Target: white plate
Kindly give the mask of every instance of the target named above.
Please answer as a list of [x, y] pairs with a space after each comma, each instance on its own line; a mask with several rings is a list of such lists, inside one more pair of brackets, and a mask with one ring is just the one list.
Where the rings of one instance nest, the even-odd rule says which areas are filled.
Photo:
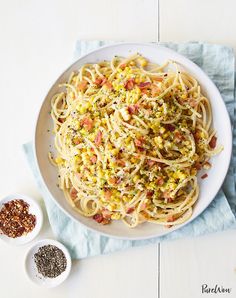
[[[38, 285], [41, 286], [48, 288], [56, 287], [64, 281], [65, 281], [69, 274], [71, 270], [71, 257], [67, 249], [64, 245], [57, 241], [49, 239], [44, 239], [34, 243], [28, 251], [25, 258], [25, 270], [27, 274], [31, 281], [32, 281]], [[62, 250], [65, 255], [67, 262], [66, 270], [63, 272], [58, 276], [54, 278], [46, 278], [41, 275], [38, 271], [34, 260], [34, 254], [37, 253], [40, 247], [41, 247], [45, 245], [53, 245], [57, 247]]]
[[[152, 44], [128, 43], [123, 43], [104, 47], [94, 51], [82, 57], [66, 70], [57, 80], [48, 93], [42, 105], [37, 121], [35, 133], [35, 153], [38, 166], [40, 172], [45, 186], [51, 194], [57, 204], [70, 216], [87, 227], [106, 235], [126, 239], [143, 239], [166, 234], [183, 226], [198, 216], [211, 202], [220, 188], [227, 172], [231, 156], [232, 142], [231, 126], [228, 114], [222, 98], [218, 90], [214, 84], [204, 72], [195, 64], [183, 56], [167, 48]], [[100, 225], [90, 218], [83, 217], [74, 210], [67, 202], [61, 190], [56, 186], [57, 182], [57, 169], [50, 164], [47, 157], [48, 151], [51, 150], [48, 145], [52, 145], [54, 136], [46, 130], [52, 130], [52, 121], [49, 114], [51, 97], [59, 91], [58, 84], [66, 81], [72, 71], [78, 70], [82, 65], [88, 62], [96, 62], [104, 59], [109, 60], [115, 55], [127, 56], [136, 52], [140, 53], [151, 61], [160, 64], [169, 59], [174, 60], [181, 64], [186, 70], [197, 79], [205, 95], [210, 99], [212, 107], [214, 123], [214, 127], [217, 131], [218, 143], [224, 145], [224, 151], [212, 159], [212, 168], [208, 173], [209, 177], [203, 180], [199, 178], [200, 190], [200, 194], [192, 216], [188, 221], [181, 225], [168, 229], [162, 226], [149, 223], [142, 224], [133, 229], [129, 229], [120, 221], [116, 221], [109, 225]]]
[[0, 209], [2, 208], [3, 204], [4, 204], [12, 200], [18, 199], [22, 199], [23, 200], [29, 204], [29, 213], [30, 213], [36, 216], [36, 224], [33, 230], [26, 235], [24, 235], [20, 237], [15, 238], [11, 238], [3, 234], [0, 234], [0, 239], [12, 245], [22, 245], [27, 243], [33, 240], [39, 233], [41, 229], [43, 221], [43, 214], [41, 208], [37, 202], [33, 199], [27, 196], [20, 194], [11, 194], [7, 196], [0, 200]]

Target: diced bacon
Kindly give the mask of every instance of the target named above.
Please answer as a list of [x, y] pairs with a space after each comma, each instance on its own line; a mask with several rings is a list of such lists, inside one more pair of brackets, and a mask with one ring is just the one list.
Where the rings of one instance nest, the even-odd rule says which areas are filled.
[[157, 177], [156, 181], [157, 185], [161, 185], [160, 186], [164, 184], [164, 179], [161, 177]]
[[153, 77], [153, 80], [158, 82], [162, 82], [163, 80], [163, 78], [161, 77]]
[[108, 210], [107, 209], [103, 209], [102, 212], [103, 218], [107, 219], [111, 219], [111, 217], [112, 213]]
[[104, 196], [106, 200], [110, 200], [112, 194], [110, 190], [106, 190]]
[[184, 141], [184, 135], [182, 134], [178, 131], [177, 130], [174, 134], [174, 137], [175, 139], [178, 143], [182, 141], [183, 139]]
[[209, 144], [210, 148], [213, 149], [216, 147], [217, 139], [215, 136], [213, 136], [210, 141]]
[[133, 78], [130, 78], [132, 79], [128, 79], [125, 83], [124, 86], [126, 90], [132, 90], [134, 88], [135, 82]]
[[99, 213], [100, 214], [95, 214], [93, 217], [94, 220], [98, 223], [102, 223], [103, 219], [103, 215]]
[[107, 82], [107, 78], [105, 76], [102, 80], [101, 85], [102, 86]]
[[120, 65], [120, 69], [124, 70], [126, 67], [127, 65], [128, 64], [124, 63]]
[[175, 130], [175, 126], [171, 124], [166, 124], [165, 126], [167, 130], [173, 132]]
[[112, 178], [108, 178], [110, 179], [108, 180], [110, 184], [114, 185], [117, 184], [117, 178], [113, 177]]
[[85, 80], [84, 80], [80, 82], [77, 87], [78, 91], [85, 91], [87, 87], [88, 82]]
[[136, 114], [138, 110], [139, 106], [136, 104], [128, 106], [128, 109], [127, 107], [129, 114]]
[[148, 196], [146, 197], [152, 197], [152, 196], [154, 193], [154, 191], [152, 190], [148, 190], [146, 195]]
[[95, 155], [93, 155], [90, 159], [93, 164], [95, 164], [97, 160], [97, 156]]
[[125, 161], [120, 159], [116, 159], [116, 163], [119, 167], [120, 166], [124, 167], [126, 165]]
[[152, 85], [151, 88], [151, 96], [153, 97], [157, 96], [160, 92], [160, 90], [156, 85]]
[[173, 225], [168, 225], [165, 227], [169, 228], [173, 227]]
[[151, 82], [141, 82], [138, 86], [141, 90], [144, 89], [145, 89], [151, 86]]
[[113, 88], [113, 86], [111, 82], [107, 81], [102, 85], [106, 86], [107, 89], [112, 90]]
[[73, 187], [72, 187], [70, 191], [70, 195], [72, 199], [76, 199], [77, 197], [77, 193], [78, 193], [76, 189]]
[[208, 177], [208, 174], [206, 173], [200, 177], [202, 178], [200, 179], [204, 179]]
[[202, 166], [200, 162], [195, 162], [195, 165], [194, 165], [197, 170], [201, 170]]
[[100, 146], [101, 145], [102, 137], [102, 132], [99, 130], [96, 136], [94, 141], [96, 145], [96, 146]]
[[65, 118], [58, 118], [58, 120], [60, 123], [64, 123], [65, 122]]
[[103, 80], [101, 77], [99, 77], [95, 79], [94, 83], [98, 86], [100, 86]]
[[139, 138], [134, 140], [135, 145], [138, 147], [142, 147], [144, 143], [144, 141], [143, 137], [141, 137]]
[[198, 103], [196, 100], [192, 99], [190, 99], [189, 102], [188, 102], [191, 107], [196, 107]]
[[134, 207], [130, 207], [130, 209], [129, 207], [126, 213], [129, 214], [133, 212], [134, 211]]
[[175, 219], [174, 215], [170, 215], [167, 219], [167, 222], [171, 222], [175, 221]]
[[82, 119], [81, 124], [83, 126], [89, 131], [93, 128], [93, 122], [91, 118], [85, 117], [86, 118]]
[[156, 163], [156, 161], [148, 159], [147, 162], [148, 166], [151, 167], [155, 165]]

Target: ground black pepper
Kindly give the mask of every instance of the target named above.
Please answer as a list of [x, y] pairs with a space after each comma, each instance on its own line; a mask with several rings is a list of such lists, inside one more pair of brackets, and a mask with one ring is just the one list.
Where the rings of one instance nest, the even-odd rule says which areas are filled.
[[35, 253], [34, 258], [35, 263], [38, 271], [41, 274], [45, 277], [52, 278], [54, 278], [58, 276], [63, 272], [66, 270], [67, 265], [67, 261], [65, 255], [63, 251], [57, 247], [53, 245], [47, 245], [40, 247], [37, 253]]

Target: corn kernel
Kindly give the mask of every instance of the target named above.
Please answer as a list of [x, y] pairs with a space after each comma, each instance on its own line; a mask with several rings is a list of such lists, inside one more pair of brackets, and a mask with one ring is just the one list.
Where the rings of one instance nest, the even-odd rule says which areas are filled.
[[143, 67], [147, 66], [147, 62], [148, 63], [146, 59], [142, 57], [141, 57], [137, 59], [141, 66]]

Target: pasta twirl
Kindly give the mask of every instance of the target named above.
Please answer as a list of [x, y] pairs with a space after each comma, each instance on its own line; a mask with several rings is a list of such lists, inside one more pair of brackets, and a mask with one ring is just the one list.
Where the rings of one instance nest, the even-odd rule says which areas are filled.
[[59, 186], [72, 206], [82, 215], [93, 218], [99, 223], [106, 224], [113, 220], [121, 220], [130, 227], [134, 227], [143, 222], [151, 222], [165, 226], [183, 223], [191, 216], [193, 207], [199, 195], [199, 188], [197, 178], [198, 171], [202, 168], [207, 169], [211, 166], [208, 159], [221, 151], [221, 147], [216, 148], [216, 133], [211, 126], [212, 120], [211, 106], [209, 101], [201, 92], [201, 88], [196, 80], [173, 61], [169, 61], [160, 66], [149, 62], [138, 53], [128, 58], [115, 57], [110, 61], [103, 61], [99, 63], [83, 65], [77, 72], [72, 73], [68, 81], [60, 85], [62, 91], [52, 97], [51, 104], [51, 115], [54, 123], [55, 139], [55, 147], [58, 155], [55, 159], [49, 154], [50, 160], [58, 167], [59, 175]]

